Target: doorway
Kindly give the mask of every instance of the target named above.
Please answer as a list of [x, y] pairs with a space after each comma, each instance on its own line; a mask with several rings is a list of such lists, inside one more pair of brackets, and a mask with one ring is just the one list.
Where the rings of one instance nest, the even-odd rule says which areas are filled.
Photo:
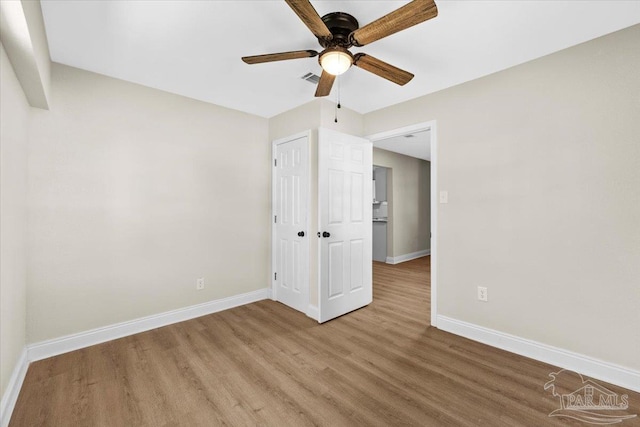
[[[430, 243], [429, 247], [431, 275], [430, 279], [431, 285], [431, 303], [431, 326], [437, 326], [437, 216], [437, 142], [436, 121], [430, 121], [371, 135], [367, 137], [374, 145], [374, 149], [377, 148], [415, 157], [425, 160], [424, 147], [417, 147], [423, 150], [420, 154], [416, 146], [408, 142], [415, 142], [428, 134], [429, 143], [427, 155], [430, 166], [428, 172], [430, 194], [427, 201], [430, 213], [429, 227], [430, 231]], [[387, 263], [398, 263], [426, 255], [424, 251], [409, 253], [405, 250], [395, 247], [392, 251], [391, 259], [387, 258]], [[388, 216], [393, 217], [392, 221], [403, 221], [397, 217], [392, 205]], [[401, 146], [408, 147], [416, 153], [397, 151], [401, 150]], [[374, 163], [381, 166], [388, 166], [377, 160], [374, 153]], [[393, 199], [393, 189], [389, 195], [389, 188], [387, 188], [387, 199]], [[401, 182], [396, 182], [395, 188], [403, 188]], [[401, 241], [401, 236], [394, 236], [391, 238]], [[387, 236], [394, 232], [392, 226], [388, 225], [392, 230]], [[394, 180], [400, 177], [394, 176]]]

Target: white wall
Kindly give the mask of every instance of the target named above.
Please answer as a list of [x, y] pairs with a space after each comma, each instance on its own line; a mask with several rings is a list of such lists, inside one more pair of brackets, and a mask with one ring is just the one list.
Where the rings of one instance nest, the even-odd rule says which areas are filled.
[[373, 148], [373, 164], [389, 168], [387, 174], [387, 197], [389, 204], [389, 217], [387, 237], [387, 252], [389, 257], [396, 257], [430, 249], [430, 171], [430, 162], [377, 148]]
[[26, 342], [26, 289], [27, 285], [26, 272], [26, 227], [27, 159], [28, 127], [30, 107], [5, 51], [4, 46], [0, 44], [0, 228], [0, 395], [4, 395], [10, 378]]
[[[29, 148], [28, 341], [35, 342], [268, 287], [269, 265], [270, 153], [268, 120], [54, 63], [52, 70], [51, 111], [37, 111], [33, 117]], [[195, 290], [197, 277], [206, 277], [206, 290]]]
[[[365, 134], [372, 134], [430, 120], [438, 120], [438, 188], [449, 191], [449, 204], [438, 204], [438, 306], [440, 314], [635, 369], [640, 371], [640, 166], [640, 24], [567, 50], [452, 88], [365, 115]], [[488, 286], [489, 303], [476, 301], [476, 286]]]

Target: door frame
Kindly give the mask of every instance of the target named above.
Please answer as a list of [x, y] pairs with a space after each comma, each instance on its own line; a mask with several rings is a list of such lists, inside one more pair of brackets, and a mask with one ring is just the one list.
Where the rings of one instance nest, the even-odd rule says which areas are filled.
[[[277, 195], [276, 190], [276, 177], [277, 169], [275, 165], [277, 146], [289, 142], [306, 137], [307, 153], [307, 158], [303, 160], [307, 161], [307, 190], [308, 190], [306, 219], [307, 229], [305, 232], [309, 238], [306, 239], [307, 253], [310, 253], [310, 249], [311, 233], [309, 233], [311, 204], [311, 149], [311, 130], [309, 130], [278, 139], [272, 141], [271, 166], [271, 194], [272, 192], [271, 201], [270, 217], [271, 229], [271, 262], [270, 281], [271, 285], [269, 289], [270, 298], [277, 302], [277, 289], [275, 277], [277, 266], [276, 253], [277, 255], [276, 228], [275, 218], [276, 199]], [[306, 263], [306, 285], [305, 294], [307, 299], [306, 303], [307, 307], [309, 303], [310, 285], [309, 278], [310, 260], [308, 256], [307, 259], [302, 261]]]
[[430, 223], [431, 233], [430, 245], [431, 267], [431, 326], [437, 327], [437, 254], [438, 216], [437, 193], [438, 189], [437, 180], [438, 175], [437, 124], [435, 119], [430, 121], [424, 122], [370, 135], [365, 137], [373, 143], [380, 140], [403, 135], [420, 131], [430, 130], [431, 148], [430, 177], [430, 211], [431, 219]]

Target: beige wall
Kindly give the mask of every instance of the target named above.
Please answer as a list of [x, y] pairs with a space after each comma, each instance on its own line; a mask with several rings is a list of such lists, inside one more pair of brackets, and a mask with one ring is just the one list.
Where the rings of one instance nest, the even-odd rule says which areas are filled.
[[336, 104], [326, 98], [322, 98], [317, 101], [320, 105], [320, 111], [321, 115], [320, 122], [320, 126], [329, 129], [339, 132], [355, 136], [364, 136], [364, 116], [342, 105], [340, 109], [337, 109], [337, 122], [335, 122], [336, 116]]
[[318, 100], [314, 100], [294, 109], [288, 111], [275, 116], [269, 119], [269, 137], [270, 141], [288, 137], [301, 132], [316, 129], [320, 126], [321, 118], [321, 108]]
[[430, 249], [430, 164], [426, 161], [381, 149], [373, 148], [373, 164], [386, 167], [391, 169], [388, 178], [388, 184], [387, 196], [389, 204], [389, 214], [387, 251], [389, 257], [396, 257]]
[[[268, 141], [268, 121], [258, 117], [76, 69], [53, 64], [51, 111], [35, 111], [32, 123], [29, 154], [29, 239], [28, 336], [31, 343], [267, 287], [269, 282], [270, 147]], [[205, 276], [206, 290], [195, 291], [196, 278]]]
[[[439, 190], [449, 190], [449, 204], [438, 204], [438, 313], [638, 370], [640, 366], [640, 309], [640, 74], [640, 24], [624, 30], [478, 80], [365, 115], [365, 134], [372, 134], [430, 120], [437, 120]], [[476, 286], [488, 286], [489, 303], [476, 301]]]
[[27, 160], [28, 126], [30, 108], [5, 51], [4, 46], [0, 45], [0, 226], [0, 396], [4, 394], [10, 378], [26, 342], [26, 226]]
[[271, 141], [290, 136], [306, 130], [312, 130], [322, 127], [336, 131], [356, 136], [362, 136], [364, 128], [364, 119], [362, 115], [350, 109], [343, 107], [338, 110], [338, 123], [335, 122], [335, 103], [323, 98], [319, 98], [309, 102], [301, 106], [275, 116], [269, 119], [269, 137]]

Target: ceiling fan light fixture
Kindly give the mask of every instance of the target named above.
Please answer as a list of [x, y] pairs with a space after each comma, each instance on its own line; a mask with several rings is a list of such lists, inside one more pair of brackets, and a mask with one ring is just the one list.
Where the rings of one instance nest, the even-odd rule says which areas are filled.
[[353, 63], [353, 56], [348, 50], [340, 47], [332, 47], [324, 50], [319, 57], [319, 63], [324, 71], [335, 76], [340, 75], [347, 71]]

